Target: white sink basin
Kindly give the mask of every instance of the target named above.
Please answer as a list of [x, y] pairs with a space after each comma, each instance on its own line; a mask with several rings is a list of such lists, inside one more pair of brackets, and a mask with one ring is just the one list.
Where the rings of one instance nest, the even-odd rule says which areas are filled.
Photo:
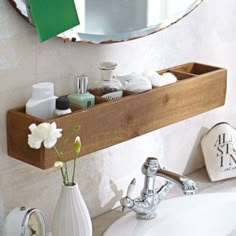
[[137, 219], [135, 213], [131, 212], [119, 219], [109, 227], [103, 236], [236, 236], [236, 193], [213, 193], [211, 194], [202, 194], [190, 196], [186, 196], [163, 201], [160, 205], [157, 218], [152, 220], [143, 220]]

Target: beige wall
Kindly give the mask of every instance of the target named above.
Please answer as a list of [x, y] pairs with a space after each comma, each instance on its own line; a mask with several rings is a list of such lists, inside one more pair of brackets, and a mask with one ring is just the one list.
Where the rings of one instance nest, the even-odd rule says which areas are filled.
[[25, 22], [14, 10], [6, 0], [0, 0], [0, 131], [0, 229], [6, 214], [13, 208], [22, 205], [41, 208], [50, 224], [53, 210], [60, 190], [60, 172], [53, 169], [43, 171], [8, 157], [6, 139], [6, 113], [8, 109], [24, 105], [31, 94], [31, 85], [38, 82], [51, 81], [55, 83], [56, 95], [62, 95], [73, 91], [73, 75], [84, 73], [89, 75], [90, 85], [99, 76], [95, 65], [100, 61], [105, 60], [117, 61], [118, 65], [117, 73], [123, 74], [146, 69], [161, 69], [187, 62], [196, 61], [228, 68], [229, 69], [227, 99], [226, 106], [178, 123], [129, 141], [80, 158], [78, 164], [78, 182], [91, 214], [95, 216], [107, 211], [115, 206], [129, 182], [134, 176], [138, 178], [138, 192], [142, 184], [141, 165], [147, 156], [157, 156], [167, 168], [182, 173], [188, 173], [203, 166], [204, 164], [199, 145], [199, 141], [206, 127], [210, 127], [220, 121], [227, 121], [236, 126], [235, 90], [236, 86], [236, 68], [235, 64], [236, 40], [236, 28], [233, 24], [236, 19], [235, 12], [236, 4], [234, 0], [221, 1], [217, 0], [206, 0], [197, 9], [184, 19], [171, 27], [151, 36], [133, 41], [108, 45], [88, 45], [76, 43], [64, 43], [61, 39], [54, 38], [40, 45], [34, 28]]

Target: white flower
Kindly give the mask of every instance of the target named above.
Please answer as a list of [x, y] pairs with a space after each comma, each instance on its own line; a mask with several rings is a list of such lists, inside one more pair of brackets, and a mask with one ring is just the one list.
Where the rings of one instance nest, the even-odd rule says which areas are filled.
[[45, 148], [51, 148], [56, 144], [58, 137], [59, 139], [62, 135], [61, 133], [62, 129], [57, 129], [56, 124], [54, 121], [52, 124], [48, 123], [42, 123], [37, 126], [35, 124], [31, 124], [29, 127], [31, 134], [28, 135], [28, 143], [31, 148], [38, 149], [41, 147], [42, 141], [43, 143]]

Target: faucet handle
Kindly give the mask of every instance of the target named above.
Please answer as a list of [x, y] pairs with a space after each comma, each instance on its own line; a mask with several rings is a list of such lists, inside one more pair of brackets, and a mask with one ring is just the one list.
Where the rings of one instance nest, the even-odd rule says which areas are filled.
[[124, 212], [125, 208], [125, 205], [128, 204], [127, 201], [132, 198], [135, 190], [136, 179], [134, 177], [133, 179], [129, 185], [127, 190], [126, 197], [121, 199], [122, 208], [122, 212]]
[[132, 198], [135, 191], [135, 188], [136, 180], [134, 177], [133, 179], [129, 185], [127, 190], [126, 197]]
[[157, 171], [160, 169], [160, 165], [158, 159], [154, 157], [148, 157], [142, 167], [142, 173], [147, 176], [155, 176]]
[[175, 186], [175, 183], [173, 181], [167, 180], [166, 182], [157, 192], [158, 197], [159, 201], [163, 200], [167, 194], [170, 190], [171, 189]]

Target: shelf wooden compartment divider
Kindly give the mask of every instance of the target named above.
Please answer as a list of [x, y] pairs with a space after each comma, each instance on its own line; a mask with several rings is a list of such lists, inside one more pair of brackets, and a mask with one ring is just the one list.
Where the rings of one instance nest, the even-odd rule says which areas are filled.
[[[39, 124], [43, 122], [56, 122], [58, 128], [62, 128], [63, 137], [58, 140], [58, 146], [62, 142], [63, 138], [68, 136], [75, 125], [80, 125], [81, 127], [78, 134], [81, 138], [82, 142], [81, 156], [100, 150], [166, 126], [200, 114], [224, 105], [225, 101], [227, 81], [227, 70], [223, 68], [197, 63], [189, 63], [159, 71], [157, 71], [161, 74], [168, 72], [174, 73], [179, 80], [175, 83], [161, 87], [155, 87], [151, 90], [143, 93], [138, 93], [124, 92], [124, 97], [114, 101], [108, 101], [100, 97], [96, 97], [96, 105], [87, 109], [72, 105], [73, 112], [67, 115], [47, 120], [40, 119], [27, 115], [24, 107], [9, 110], [7, 114], [7, 130], [8, 152], [9, 156], [43, 169], [51, 168], [57, 159], [52, 149], [46, 149], [43, 147], [37, 150], [29, 147], [27, 141], [29, 130], [28, 128], [31, 123]], [[65, 161], [73, 159], [73, 139], [65, 145], [64, 154]]]

